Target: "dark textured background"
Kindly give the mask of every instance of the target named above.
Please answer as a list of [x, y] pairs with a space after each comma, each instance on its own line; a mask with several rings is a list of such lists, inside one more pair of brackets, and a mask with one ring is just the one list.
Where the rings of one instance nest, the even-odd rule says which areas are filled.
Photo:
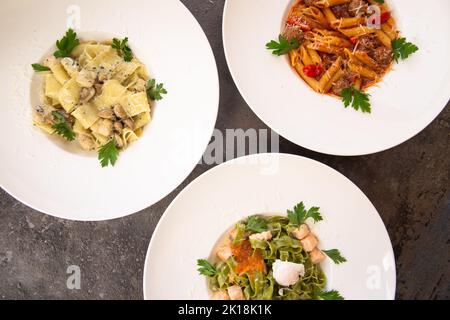
[[[184, 183], [161, 202], [135, 215], [107, 222], [83, 223], [60, 220], [38, 213], [15, 200], [4, 192], [0, 190], [0, 299], [142, 299], [142, 280], [145, 255], [152, 232], [165, 209], [178, 192], [196, 177], [211, 168], [200, 164]], [[449, 248], [450, 176], [450, 111], [448, 107], [427, 129], [411, 140], [396, 148], [374, 155], [359, 157], [339, 157], [323, 155], [307, 150], [281, 139], [280, 152], [297, 154], [318, 160], [336, 169], [348, 177], [360, 187], [372, 201], [380, 213], [392, 240], [396, 257], [398, 278], [397, 299], [450, 299]], [[228, 128], [266, 128], [243, 101], [232, 80], [224, 58], [221, 33], [221, 20], [224, 0], [182, 0], [201, 23], [212, 45], [218, 64], [221, 86], [221, 101], [218, 121], [216, 127], [221, 130]], [[66, 285], [66, 269], [71, 264], [80, 265], [82, 273], [82, 290], [67, 290]]]

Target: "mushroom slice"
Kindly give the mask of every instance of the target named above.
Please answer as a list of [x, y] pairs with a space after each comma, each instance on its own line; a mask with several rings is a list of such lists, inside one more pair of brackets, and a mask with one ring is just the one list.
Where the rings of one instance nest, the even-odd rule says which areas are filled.
[[128, 119], [123, 120], [123, 122], [125, 125], [127, 127], [132, 130], [134, 130], [134, 121], [130, 118], [126, 118]]
[[98, 113], [98, 115], [100, 118], [113, 120], [115, 117], [113, 110], [108, 108], [107, 108], [100, 110]]
[[124, 119], [128, 118], [128, 116], [124, 109], [120, 104], [116, 104], [113, 108], [114, 114], [120, 119]]
[[79, 102], [83, 104], [88, 102], [95, 96], [96, 92], [94, 88], [89, 88], [83, 87], [80, 92], [80, 95]]

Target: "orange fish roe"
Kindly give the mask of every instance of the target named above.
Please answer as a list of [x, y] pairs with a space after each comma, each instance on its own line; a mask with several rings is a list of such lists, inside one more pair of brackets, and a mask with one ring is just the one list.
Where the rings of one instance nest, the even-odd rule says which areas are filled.
[[252, 273], [258, 271], [265, 272], [265, 264], [262, 256], [260, 250], [254, 250], [251, 246], [250, 241], [244, 240], [237, 244], [232, 246], [232, 250], [236, 263], [237, 261], [236, 272], [240, 275], [247, 273]]

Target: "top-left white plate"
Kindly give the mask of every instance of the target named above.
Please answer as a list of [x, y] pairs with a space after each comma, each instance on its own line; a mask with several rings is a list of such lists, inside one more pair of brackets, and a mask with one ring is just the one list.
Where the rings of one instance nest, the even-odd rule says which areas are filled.
[[[0, 186], [14, 197], [36, 210], [65, 219], [85, 221], [96, 221], [116, 218], [137, 212], [157, 202], [173, 190], [187, 177], [201, 157], [211, 136], [217, 116], [219, 97], [219, 84], [216, 64], [210, 45], [201, 27], [182, 3], [176, 0], [165, 1], [151, 0], [106, 1], [72, 0], [39, 2], [27, 0], [23, 1], [2, 1], [0, 13], [1, 63], [0, 94], [2, 98], [0, 124]], [[138, 58], [148, 67], [151, 76], [164, 83], [169, 93], [162, 101], [158, 102], [153, 112], [153, 121], [145, 130], [143, 137], [122, 153], [115, 167], [101, 168], [94, 154], [90, 156], [67, 151], [32, 126], [30, 92], [33, 73], [30, 63], [39, 62], [66, 30], [69, 23], [75, 23], [80, 38], [92, 39], [112, 36], [129, 38], [130, 45]]]

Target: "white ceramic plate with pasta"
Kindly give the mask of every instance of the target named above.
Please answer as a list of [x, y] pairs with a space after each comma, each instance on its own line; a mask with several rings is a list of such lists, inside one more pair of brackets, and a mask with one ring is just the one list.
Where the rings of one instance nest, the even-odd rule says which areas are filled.
[[[450, 84], [450, 43], [444, 35], [450, 28], [450, 3], [445, 0], [428, 1], [424, 11], [420, 1], [385, 1], [385, 7], [379, 7], [374, 0], [362, 0], [365, 9], [370, 2], [382, 10], [377, 13], [381, 20], [360, 19], [354, 11], [341, 11], [342, 7], [326, 7], [335, 2], [347, 4], [352, 2], [353, 10], [361, 10], [360, 6], [353, 5], [360, 0], [336, 1], [311, 0], [302, 8], [303, 1], [290, 20], [289, 13], [292, 6], [299, 2], [295, 0], [226, 0], [223, 21], [223, 35], [225, 52], [229, 68], [240, 92], [253, 111], [270, 127], [284, 137], [299, 145], [312, 150], [328, 154], [348, 156], [369, 154], [385, 150], [401, 144], [423, 130], [443, 109], [449, 100]], [[329, 95], [316, 93], [305, 82], [302, 77], [317, 91], [341, 93], [343, 81], [351, 77], [334, 78], [334, 73], [327, 79], [329, 65], [326, 52], [342, 57], [335, 67], [341, 66], [340, 73], [356, 75], [356, 79], [351, 79], [354, 87], [364, 87], [371, 104], [371, 113], [356, 111], [350, 107], [346, 108], [340, 99]], [[266, 44], [272, 40], [278, 41], [279, 34], [284, 34], [287, 41], [295, 36], [296, 27], [304, 31], [298, 44], [284, 44], [284, 48], [290, 45], [298, 51], [296, 57], [276, 56], [266, 49]], [[404, 54], [410, 50], [404, 43], [390, 41], [404, 37], [419, 48], [404, 61], [401, 56], [398, 63], [391, 63], [388, 49]], [[364, 45], [363, 38], [370, 40], [370, 35], [375, 35], [376, 52]], [[379, 22], [380, 30], [370, 31], [367, 27], [370, 21]], [[290, 65], [290, 57], [294, 62], [300, 77]], [[286, 24], [294, 28], [285, 33]], [[331, 83], [341, 85], [330, 90]], [[320, 68], [308, 66], [310, 64], [319, 64]], [[368, 11], [364, 11], [365, 16], [372, 17]], [[306, 54], [301, 53], [302, 47], [306, 48]], [[366, 50], [371, 57], [364, 56]], [[366, 31], [369, 37], [362, 37]], [[271, 48], [279, 48], [275, 43]]]
[[211, 47], [199, 24], [180, 1], [137, 0], [127, 1], [77, 1], [3, 1], [0, 16], [1, 36], [3, 44], [1, 53], [2, 69], [0, 133], [3, 137], [0, 142], [1, 154], [0, 184], [3, 189], [27, 205], [39, 211], [62, 218], [77, 220], [103, 220], [116, 218], [137, 212], [157, 202], [177, 187], [195, 167], [208, 143], [217, 118], [219, 93], [218, 74]]
[[[254, 214], [286, 215], [286, 210], [303, 201], [306, 208], [319, 207], [323, 220], [316, 223], [308, 222], [312, 232], [319, 238], [318, 249], [337, 248], [347, 261], [338, 265], [327, 259], [319, 263], [327, 279], [324, 290], [337, 290], [344, 299], [393, 299], [395, 295], [396, 281], [395, 261], [391, 244], [387, 231], [377, 211], [360, 189], [338, 172], [318, 162], [298, 156], [283, 154], [259, 154], [233, 160], [212, 169], [198, 178], [183, 190], [166, 210], [153, 235], [146, 257], [143, 286], [145, 299], [207, 299], [211, 297], [205, 277], [198, 273], [197, 259], [208, 259], [212, 256], [213, 248], [228, 230], [239, 221]], [[278, 294], [278, 288], [273, 294]]]

